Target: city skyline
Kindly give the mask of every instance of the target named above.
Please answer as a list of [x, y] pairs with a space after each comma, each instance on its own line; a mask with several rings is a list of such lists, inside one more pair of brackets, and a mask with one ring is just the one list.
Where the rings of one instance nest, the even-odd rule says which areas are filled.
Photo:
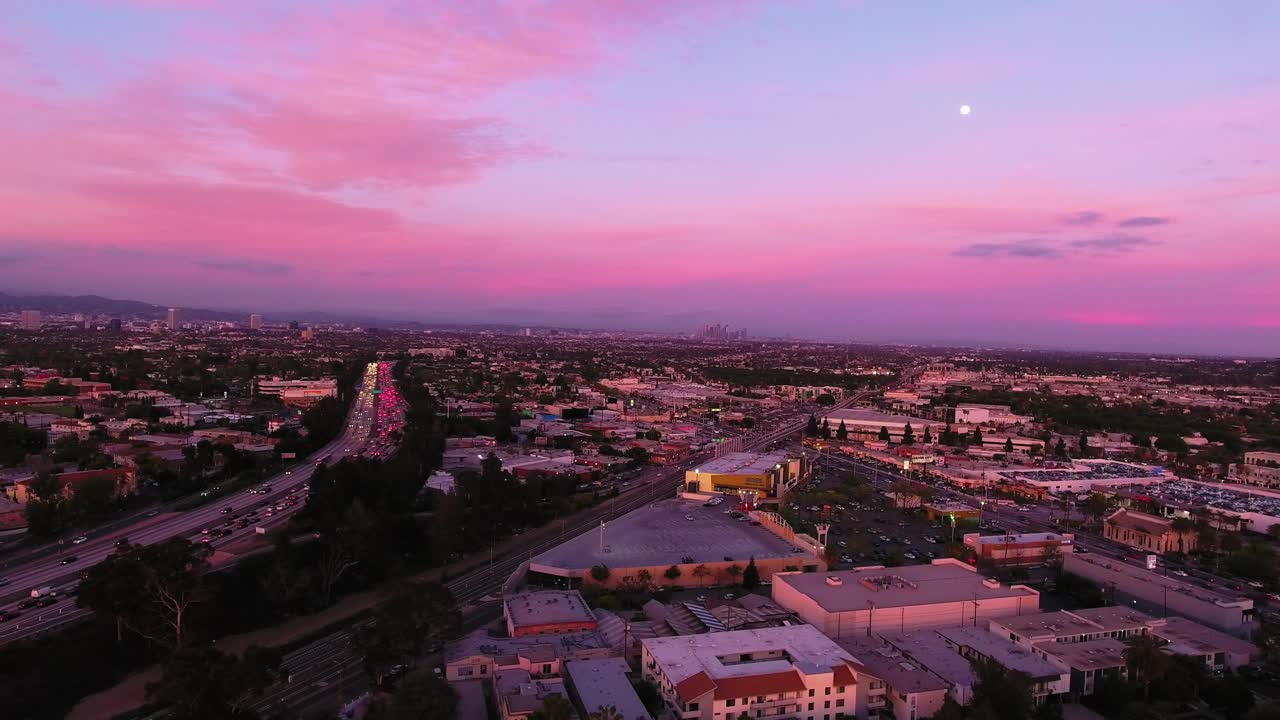
[[831, 1], [782, 6], [758, 3], [468, 4], [466, 11], [414, 3], [239, 3], [86, 0], [62, 4], [18, 4], [0, 33], [0, 102], [16, 110], [0, 119], [0, 291], [98, 294], [174, 306], [375, 314], [395, 319], [683, 331], [721, 322], [760, 334], [848, 341], [952, 340], [1111, 350], [1257, 355], [1280, 354], [1280, 245], [1273, 236], [1280, 209], [1280, 149], [1264, 130], [1280, 121], [1280, 86], [1266, 29], [1280, 21], [1280, 8], [1263, 3], [1162, 7], [1092, 3], [1034, 7], [1011, 3], [917, 9]]

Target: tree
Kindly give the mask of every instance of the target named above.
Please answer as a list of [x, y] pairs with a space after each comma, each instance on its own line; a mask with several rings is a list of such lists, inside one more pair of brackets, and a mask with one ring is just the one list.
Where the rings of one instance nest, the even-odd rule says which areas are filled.
[[1067, 448], [1064, 439], [1059, 438], [1055, 447], [1054, 455], [1058, 458], [1063, 459], [1067, 458]]
[[831, 430], [829, 422], [829, 418], [824, 417], [822, 422], [820, 434], [825, 439], [830, 439], [831, 435]]
[[932, 445], [934, 441], [930, 428], [927, 424], [922, 438], [922, 442], [927, 445]]
[[749, 560], [748, 564], [743, 572], [742, 579], [742, 587], [747, 590], [751, 590], [757, 587], [760, 583], [760, 574], [758, 569], [752, 556]]
[[1178, 516], [1171, 520], [1171, 529], [1178, 534], [1178, 553], [1185, 553], [1185, 536], [1195, 531], [1195, 522], [1189, 517]]
[[819, 425], [815, 415], [811, 414], [809, 417], [806, 427], [805, 434], [808, 437], [817, 437], [819, 432]]
[[646, 449], [638, 447], [628, 448], [624, 455], [630, 459], [632, 465], [638, 466], [648, 463], [650, 458], [650, 454]]
[[841, 419], [836, 431], [836, 439], [842, 441], [848, 440], [848, 431], [845, 422]]
[[602, 706], [588, 716], [588, 720], [625, 720], [620, 711], [613, 705]]
[[886, 426], [882, 426], [879, 431], [878, 436], [878, 440], [885, 442], [890, 442], [891, 436]]
[[1008, 671], [993, 659], [985, 658], [972, 663], [976, 677], [973, 689], [972, 707], [975, 718], [989, 718], [993, 720], [1023, 720], [1032, 716], [1034, 704], [1031, 688], [1033, 682], [1028, 674], [1017, 671]]
[[399, 587], [390, 599], [379, 607], [371, 623], [362, 626], [355, 636], [355, 643], [362, 652], [367, 670], [377, 683], [381, 683], [387, 672], [396, 665], [411, 661], [424, 651], [433, 652], [458, 633], [463, 622], [452, 593], [444, 586], [436, 582], [410, 581]]
[[1010, 454], [1014, 452], [1014, 446], [1011, 438], [1007, 438], [1004, 444], [1004, 448], [1003, 449], [1006, 454]]
[[646, 569], [641, 569], [637, 574], [635, 584], [640, 591], [645, 592], [651, 592], [654, 587], [652, 573]]
[[24, 516], [28, 524], [28, 530], [34, 536], [47, 537], [61, 532], [67, 520], [67, 508], [68, 502], [63, 483], [49, 472], [40, 472], [28, 483], [29, 498], [24, 509]]
[[672, 565], [663, 573], [664, 577], [673, 584], [683, 574], [677, 565]]
[[147, 700], [166, 706], [181, 720], [223, 720], [227, 718], [252, 717], [248, 710], [250, 703], [276, 679], [281, 661], [280, 651], [252, 646], [240, 657], [226, 655], [211, 647], [189, 647], [177, 651], [165, 662], [161, 679], [146, 686]]
[[556, 694], [546, 696], [540, 708], [530, 715], [530, 720], [571, 720], [576, 716], [572, 705], [564, 696]]
[[1273, 701], [1265, 704], [1256, 706], [1245, 714], [1242, 720], [1280, 720], [1280, 702]]
[[599, 584], [604, 585], [610, 576], [610, 570], [605, 564], [599, 564], [590, 568], [589, 573], [590, 577]]
[[189, 628], [187, 622], [191, 608], [205, 598], [204, 575], [208, 568], [207, 549], [179, 537], [159, 544], [144, 546], [126, 543], [88, 571], [78, 586], [77, 604], [116, 618], [119, 624], [166, 648], [180, 650], [188, 638]]
[[694, 568], [692, 572], [693, 576], [699, 580], [699, 586], [701, 587], [704, 579], [712, 574], [705, 564], [700, 564]]
[[1134, 677], [1143, 684], [1143, 702], [1149, 701], [1151, 684], [1163, 676], [1169, 667], [1170, 659], [1163, 649], [1166, 643], [1153, 635], [1141, 634], [1128, 639], [1128, 646], [1124, 652], [1124, 658]]
[[971, 443], [975, 446], [979, 448], [983, 446], [984, 441], [981, 429], [980, 427], [975, 427], [973, 431]]
[[428, 717], [455, 718], [459, 699], [451, 685], [435, 675], [431, 669], [423, 668], [408, 673], [397, 683], [394, 694], [388, 699], [378, 701], [370, 709], [368, 720], [415, 720]]
[[1089, 495], [1085, 500], [1084, 509], [1086, 513], [1092, 517], [1095, 523], [1099, 522], [1104, 514], [1110, 509], [1110, 501], [1106, 496], [1100, 493], [1094, 492]]
[[1078, 449], [1082, 457], [1085, 456], [1089, 453], [1089, 443], [1087, 431], [1081, 431], [1078, 441]]
[[914, 432], [911, 424], [907, 422], [904, 427], [901, 443], [903, 445], [913, 445], [915, 441]]
[[729, 575], [732, 584], [738, 584], [738, 579], [744, 572], [743, 568], [736, 564], [733, 564], [724, 571]]

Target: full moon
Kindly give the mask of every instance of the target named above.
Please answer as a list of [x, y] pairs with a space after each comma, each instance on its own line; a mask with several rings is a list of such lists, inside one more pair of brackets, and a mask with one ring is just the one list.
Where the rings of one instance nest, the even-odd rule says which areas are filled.
[[966, 116], [971, 113], [971, 106], [967, 105], [962, 105], [959, 109], [960, 114]]

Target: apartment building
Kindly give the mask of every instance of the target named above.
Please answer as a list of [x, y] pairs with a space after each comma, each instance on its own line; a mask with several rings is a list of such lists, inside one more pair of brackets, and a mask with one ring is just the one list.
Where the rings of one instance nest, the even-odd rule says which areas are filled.
[[671, 713], [682, 720], [734, 720], [744, 713], [753, 718], [794, 718], [798, 720], [835, 720], [838, 715], [866, 717], [871, 710], [885, 706], [883, 683], [864, 672], [863, 667], [846, 651], [811, 625], [786, 626], [663, 638], [647, 638], [641, 641], [641, 675], [656, 685]]
[[1231, 466], [1228, 471], [1228, 478], [1234, 482], [1270, 488], [1280, 487], [1280, 452], [1269, 452], [1260, 451], [1245, 453], [1243, 462]]

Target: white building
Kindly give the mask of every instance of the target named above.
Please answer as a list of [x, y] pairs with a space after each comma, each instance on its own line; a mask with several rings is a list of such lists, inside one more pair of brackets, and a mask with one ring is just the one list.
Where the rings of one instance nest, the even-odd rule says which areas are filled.
[[321, 397], [334, 397], [337, 393], [337, 380], [333, 378], [307, 379], [282, 379], [278, 377], [267, 378], [260, 377], [255, 379], [255, 392], [259, 395], [274, 396], [283, 398], [288, 391], [301, 391], [310, 395]]
[[251, 314], [249, 317], [249, 328], [252, 330], [261, 330], [263, 326], [263, 317], [259, 314]]
[[810, 625], [787, 626], [681, 636], [642, 639], [641, 671], [643, 677], [656, 685], [675, 717], [691, 720], [724, 720], [745, 713], [750, 717], [793, 718], [800, 720], [831, 720], [839, 714], [866, 717], [869, 710], [885, 706], [883, 683], [862, 672], [862, 666], [854, 657]]
[[973, 404], [958, 404], [954, 411], [954, 423], [961, 424], [992, 425], [1000, 426], [1021, 424], [1033, 420], [1030, 416], [1019, 415], [1013, 412], [1009, 406], [1003, 405]]
[[1271, 488], [1280, 487], [1280, 452], [1245, 452], [1244, 462], [1232, 465], [1228, 472], [1229, 479], [1234, 482]]
[[1039, 592], [1025, 585], [1006, 585], [980, 575], [971, 567], [955, 559], [943, 558], [930, 564], [889, 568], [874, 566], [836, 572], [814, 573], [785, 572], [773, 574], [772, 595], [773, 601], [834, 638], [880, 631], [903, 631], [979, 624], [986, 619], [1038, 612]]

